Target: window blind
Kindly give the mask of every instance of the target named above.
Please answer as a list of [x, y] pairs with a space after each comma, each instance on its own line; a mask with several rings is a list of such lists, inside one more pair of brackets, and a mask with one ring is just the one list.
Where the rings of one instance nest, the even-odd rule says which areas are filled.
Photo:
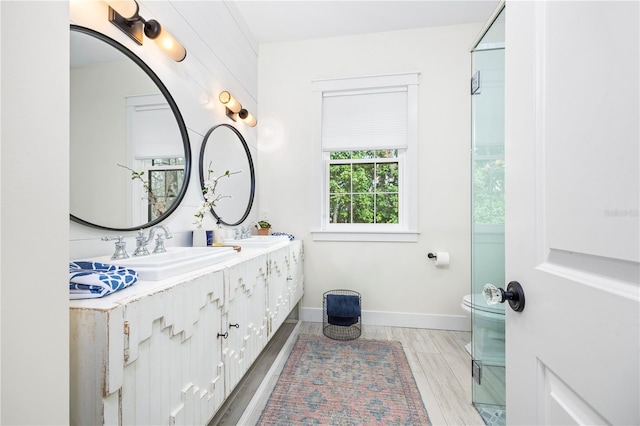
[[128, 123], [130, 134], [133, 139], [134, 149], [134, 157], [142, 158], [184, 157], [184, 148], [179, 127], [177, 126], [175, 117], [168, 104], [159, 105], [142, 105], [128, 106], [131, 108], [129, 118], [130, 122]]
[[323, 92], [321, 132], [322, 151], [357, 150], [386, 149], [402, 149], [407, 147], [408, 129], [408, 118], [407, 87], [401, 87], [352, 92]]

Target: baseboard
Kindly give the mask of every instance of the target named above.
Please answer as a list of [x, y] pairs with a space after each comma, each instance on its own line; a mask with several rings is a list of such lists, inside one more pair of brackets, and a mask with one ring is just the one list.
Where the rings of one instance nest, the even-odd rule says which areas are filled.
[[[464, 315], [445, 315], [404, 313], [375, 311], [363, 311], [361, 319], [364, 326], [368, 325], [432, 329], [462, 331], [471, 331], [470, 319]], [[300, 317], [303, 322], [323, 322], [323, 312], [321, 308], [308, 308], [300, 307]]]

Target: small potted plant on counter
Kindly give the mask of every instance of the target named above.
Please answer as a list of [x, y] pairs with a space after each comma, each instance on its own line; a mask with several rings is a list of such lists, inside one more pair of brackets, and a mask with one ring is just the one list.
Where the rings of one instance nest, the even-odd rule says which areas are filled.
[[270, 223], [264, 220], [258, 221], [258, 222], [256, 226], [258, 235], [269, 235], [271, 226]]

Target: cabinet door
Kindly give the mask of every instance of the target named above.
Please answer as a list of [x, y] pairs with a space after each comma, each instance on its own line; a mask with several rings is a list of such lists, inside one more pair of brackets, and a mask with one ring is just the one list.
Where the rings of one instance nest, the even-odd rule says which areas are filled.
[[304, 275], [303, 268], [304, 254], [302, 241], [293, 241], [290, 246], [289, 257], [288, 289], [289, 304], [292, 308], [301, 300], [304, 289]]
[[269, 263], [269, 268], [267, 282], [269, 330], [270, 336], [277, 331], [286, 318], [290, 311], [288, 292], [289, 249], [287, 246], [268, 253]]
[[248, 260], [225, 269], [225, 282], [227, 298], [223, 320], [224, 332], [228, 332], [228, 338], [224, 340], [224, 347], [223, 351], [226, 375], [225, 374], [227, 392], [227, 397], [255, 360], [266, 344], [267, 339], [266, 295], [267, 255]]
[[224, 369], [221, 357], [221, 343], [216, 333], [221, 330], [223, 299], [223, 275], [221, 271], [181, 283], [166, 290], [127, 304], [125, 308], [125, 320], [128, 324], [129, 334], [125, 341], [126, 357], [122, 390], [122, 424], [149, 424], [157, 425], [174, 424], [206, 424], [225, 399]]

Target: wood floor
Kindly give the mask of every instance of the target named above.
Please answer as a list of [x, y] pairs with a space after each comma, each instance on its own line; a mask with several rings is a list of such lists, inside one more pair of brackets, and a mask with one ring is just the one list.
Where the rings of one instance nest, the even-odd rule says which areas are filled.
[[[429, 416], [433, 425], [484, 425], [483, 420], [471, 404], [471, 391], [470, 358], [463, 346], [470, 341], [471, 333], [465, 332], [374, 326], [364, 325], [361, 339], [389, 340], [397, 340], [402, 343], [414, 376]], [[224, 406], [209, 425], [255, 425], [264, 407], [295, 342], [297, 334], [322, 335], [322, 323], [299, 323], [285, 328], [278, 338], [278, 342], [265, 350], [265, 361], [258, 360], [259, 367], [252, 369], [240, 385], [238, 396]], [[267, 372], [265, 364], [271, 364]], [[247, 402], [252, 393], [252, 398]]]

